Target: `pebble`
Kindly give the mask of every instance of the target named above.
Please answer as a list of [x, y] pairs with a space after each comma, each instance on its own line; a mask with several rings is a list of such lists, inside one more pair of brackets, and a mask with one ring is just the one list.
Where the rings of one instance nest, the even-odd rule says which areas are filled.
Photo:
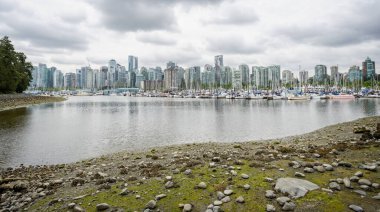
[[237, 172], [233, 170], [230, 171], [231, 175], [236, 176], [237, 176]]
[[346, 188], [352, 188], [351, 184], [351, 180], [350, 182], [349, 178], [345, 177], [344, 179], [343, 177], [343, 182]]
[[244, 203], [245, 201], [243, 197], [241, 196], [239, 196], [236, 200], [237, 203]]
[[372, 183], [372, 187], [376, 189], [380, 188], [380, 184], [376, 183]]
[[77, 204], [75, 203], [69, 203], [68, 206], [69, 209], [75, 208], [73, 207]]
[[110, 208], [110, 206], [106, 203], [99, 203], [101, 204], [97, 204], [96, 207], [97, 210], [100, 211], [106, 210]]
[[248, 184], [246, 184], [243, 186], [245, 190], [249, 190], [250, 189], [250, 185]]
[[146, 204], [146, 208], [150, 209], [154, 209], [155, 208], [157, 203], [156, 202], [155, 200], [151, 200]]
[[338, 183], [334, 182], [330, 182], [329, 184], [329, 188], [333, 190], [341, 190], [340, 185]]
[[272, 199], [276, 197], [276, 195], [273, 190], [267, 190], [265, 196], [265, 197], [270, 198]]
[[244, 179], [248, 179], [249, 177], [249, 175], [243, 173], [242, 175], [241, 173], [241, 177]]
[[322, 166], [314, 166], [313, 169], [321, 173], [324, 173], [326, 171], [324, 167]]
[[155, 197], [155, 198], [157, 201], [166, 197], [168, 195], [164, 194], [160, 194]]
[[79, 205], [75, 205], [72, 210], [74, 212], [85, 212], [85, 210], [81, 207]]
[[128, 194], [129, 192], [127, 188], [125, 188], [120, 192], [121, 193], [119, 194], [123, 196]]
[[166, 181], [171, 181], [172, 180], [172, 176], [167, 176], [165, 177]]
[[354, 192], [362, 196], [366, 196], [367, 195], [365, 191], [361, 190], [354, 190]]
[[294, 210], [296, 207], [295, 203], [291, 202], [286, 202], [282, 208], [282, 210], [287, 211], [294, 211]]
[[313, 173], [314, 171], [314, 169], [312, 168], [306, 167], [306, 169], [305, 167], [303, 171], [306, 173]]
[[167, 181], [165, 184], [165, 188], [168, 189], [169, 189], [173, 187], [174, 187], [174, 183], [171, 181]]
[[358, 177], [363, 177], [363, 173], [360, 171], [359, 171], [354, 174], [354, 175]]
[[184, 171], [185, 176], [186, 175], [190, 175], [192, 173], [191, 169], [188, 169]]
[[295, 172], [295, 176], [298, 177], [305, 177], [305, 174], [299, 172]]
[[225, 189], [223, 193], [228, 196], [229, 194], [230, 196], [233, 192], [233, 190], [231, 190], [227, 189], [226, 191]]
[[192, 205], [190, 204], [185, 204], [183, 207], [183, 212], [190, 212], [192, 209]]
[[267, 178], [269, 177], [265, 178], [265, 182], [272, 182], [275, 181], [271, 178]]
[[364, 210], [359, 206], [355, 205], [351, 204], [353, 205], [349, 205], [349, 208], [354, 211], [357, 212], [363, 212]]
[[354, 182], [358, 182], [360, 178], [357, 176], [352, 176], [351, 178], [350, 176], [350, 181]]
[[357, 182], [361, 185], [364, 185], [371, 186], [372, 183], [367, 179], [361, 179]]
[[269, 212], [275, 212], [276, 210], [274, 206], [270, 204], [267, 204], [266, 207], [266, 211]]
[[220, 200], [224, 203], [227, 203], [231, 201], [231, 200], [230, 196], [226, 196]]
[[218, 200], [215, 200], [213, 204], [215, 206], [219, 206], [223, 204], [223, 202]]
[[201, 182], [198, 184], [198, 188], [202, 189], [206, 189], [207, 185], [205, 182]]
[[334, 167], [332, 165], [328, 164], [323, 164], [323, 168], [324, 167], [326, 171], [333, 171], [334, 169]]
[[285, 203], [290, 201], [290, 198], [284, 196], [283, 197], [279, 197], [275, 200], [280, 204], [278, 205], [283, 206]]
[[217, 191], [217, 199], [220, 200], [224, 198], [225, 196], [223, 192], [219, 191]]

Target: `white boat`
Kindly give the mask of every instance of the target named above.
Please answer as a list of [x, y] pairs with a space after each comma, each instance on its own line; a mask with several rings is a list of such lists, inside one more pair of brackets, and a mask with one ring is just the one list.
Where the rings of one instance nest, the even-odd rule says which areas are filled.
[[309, 96], [290, 96], [289, 95], [288, 100], [309, 100], [312, 98]]
[[355, 96], [353, 95], [345, 94], [341, 94], [339, 95], [330, 95], [330, 99], [355, 99]]

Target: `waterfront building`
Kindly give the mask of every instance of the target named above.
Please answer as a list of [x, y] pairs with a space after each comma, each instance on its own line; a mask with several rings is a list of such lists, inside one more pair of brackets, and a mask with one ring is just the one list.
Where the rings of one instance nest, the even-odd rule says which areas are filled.
[[67, 90], [71, 90], [76, 88], [76, 73], [66, 73], [64, 77], [64, 88]]
[[362, 75], [362, 71], [361, 71], [359, 66], [358, 66], [355, 65], [350, 67], [348, 73], [348, 77], [347, 75], [349, 82], [351, 82], [362, 81], [363, 77]]
[[338, 66], [336, 65], [337, 66], [332, 66], [330, 67], [331, 73], [331, 84], [336, 85], [334, 86], [339, 85], [340, 77], [339, 71], [338, 70]]
[[[186, 70], [183, 68], [182, 67], [178, 67], [177, 76], [177, 81], [176, 83], [180, 89], [185, 89], [186, 85], [185, 80]], [[182, 88], [181, 86], [182, 84]]]
[[222, 71], [220, 73], [220, 86], [224, 87], [225, 88], [232, 87], [232, 75], [233, 75], [231, 67], [227, 66], [223, 66], [222, 69]]
[[372, 61], [368, 56], [365, 61], [362, 63], [363, 71], [363, 79], [364, 81], [374, 79], [372, 78], [376, 78], [376, 76], [375, 61]]
[[194, 89], [196, 90], [200, 89], [201, 83], [201, 73], [200, 66], [193, 66], [195, 67], [191, 67], [185, 70], [185, 74], [184, 78], [186, 89], [190, 89], [190, 90]]
[[308, 76], [308, 71], [304, 70], [305, 71], [300, 71], [299, 74], [299, 82], [301, 87], [304, 86], [306, 86], [308, 84], [309, 74]]
[[268, 72], [268, 78], [269, 88], [273, 90], [281, 89], [280, 88], [280, 81], [281, 77], [280, 66], [278, 65], [267, 66]]
[[129, 56], [128, 57], [128, 72], [138, 72], [138, 57], [136, 57], [131, 55]]
[[315, 68], [314, 83], [319, 84], [325, 84], [327, 80], [327, 69], [325, 65], [316, 65]]
[[223, 55], [217, 55], [217, 57], [216, 55], [214, 59], [215, 65], [215, 79], [217, 86], [220, 86], [221, 82], [221, 74], [223, 66], [224, 66], [223, 61]]
[[108, 87], [108, 88], [110, 87], [108, 75], [108, 67], [106, 66], [102, 66], [101, 68], [100, 66], [99, 81], [99, 88], [104, 88]]
[[268, 69], [267, 67], [259, 66], [254, 66], [252, 67], [255, 78], [254, 82], [255, 80], [254, 86], [258, 89], [266, 89], [269, 87], [268, 76]]
[[136, 80], [135, 84], [137, 88], [141, 88], [141, 81], [142, 83], [145, 79], [144, 75], [141, 74], [141, 73], [137, 73], [139, 74], [136, 74]]
[[238, 90], [242, 89], [242, 71], [240, 69], [236, 69], [234, 68], [232, 72], [232, 86], [234, 90]]
[[172, 62], [168, 62], [167, 65], [167, 67], [164, 72], [165, 89], [170, 90], [176, 90], [178, 89], [177, 78], [178, 67]]
[[164, 82], [163, 80], [145, 80], [140, 83], [141, 84], [140, 88], [145, 91], [159, 91], [163, 90], [163, 86]]
[[239, 64], [239, 69], [241, 73], [241, 78], [242, 86], [245, 88], [249, 85], [250, 81], [250, 73], [249, 66], [245, 64], [241, 64], [240, 66]]
[[109, 86], [114, 87], [115, 85], [113, 84], [117, 81], [115, 79], [116, 77], [116, 64], [117, 66], [116, 60], [112, 59], [108, 62], [108, 76], [107, 78], [109, 82]]
[[285, 86], [288, 84], [290, 84], [294, 81], [294, 77], [293, 73], [289, 70], [284, 70], [282, 73], [282, 85]]
[[126, 85], [130, 88], [136, 88], [136, 72], [133, 71], [129, 71], [128, 74], [128, 80], [129, 78], [128, 85]]

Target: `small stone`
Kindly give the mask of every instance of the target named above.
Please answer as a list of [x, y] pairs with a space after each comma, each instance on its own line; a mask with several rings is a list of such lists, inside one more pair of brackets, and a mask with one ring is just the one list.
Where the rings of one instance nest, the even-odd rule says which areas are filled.
[[231, 190], [227, 189], [226, 191], [225, 189], [223, 193], [228, 196], [232, 194], [233, 192], [233, 190]]
[[107, 209], [111, 207], [106, 203], [101, 203], [96, 205], [96, 209], [99, 211], [107, 210]]
[[365, 190], [369, 190], [371, 188], [369, 186], [365, 185], [360, 185], [360, 188]]
[[140, 199], [142, 197], [140, 195], [136, 195], [135, 197], [136, 199]]
[[287, 211], [294, 211], [294, 210], [296, 207], [295, 203], [291, 202], [286, 202], [282, 208], [282, 210]]
[[157, 201], [166, 197], [168, 195], [164, 194], [160, 194], [155, 197], [155, 198]]
[[275, 181], [271, 178], [266, 177], [265, 180], [265, 182], [272, 182]]
[[274, 206], [270, 204], [267, 204], [266, 207], [266, 212], [275, 212], [276, 210]]
[[377, 169], [377, 164], [359, 164], [359, 168], [362, 169], [368, 170], [370, 171], [374, 171], [374, 173]]
[[333, 190], [324, 188], [322, 188], [322, 192], [323, 191], [330, 193], [333, 193]]
[[213, 204], [215, 206], [219, 206], [223, 204], [223, 202], [218, 200], [215, 200]]
[[305, 167], [303, 171], [306, 173], [313, 173], [314, 171], [314, 169], [309, 167], [306, 167], [306, 169]]
[[265, 196], [266, 197], [272, 199], [276, 197], [276, 195], [273, 190], [267, 190]]
[[361, 190], [354, 190], [354, 192], [362, 196], [366, 196], [367, 195], [365, 191]]
[[339, 166], [348, 167], [348, 168], [352, 167], [352, 164], [348, 162], [342, 161], [341, 160], [338, 164]]
[[210, 162], [209, 165], [210, 168], [212, 168], [216, 167], [216, 163], [214, 162]]
[[248, 179], [250, 177], [248, 175], [243, 173], [242, 175], [241, 173], [241, 177], [244, 179]]
[[79, 205], [75, 205], [72, 209], [72, 212], [85, 212], [85, 210], [81, 207]]
[[312, 155], [316, 158], [320, 158], [321, 157], [320, 154], [318, 154], [316, 153]]
[[190, 212], [192, 209], [192, 205], [190, 204], [185, 204], [183, 207], [183, 212]]
[[349, 205], [349, 208], [354, 211], [357, 212], [363, 212], [364, 211], [360, 206], [354, 205]]
[[313, 169], [321, 173], [324, 173], [326, 171], [324, 167], [322, 166], [314, 166]]
[[220, 200], [224, 198], [225, 196], [223, 192], [219, 191], [217, 191], [217, 199]]
[[350, 182], [349, 178], [345, 177], [344, 179], [343, 177], [343, 182], [346, 188], [352, 188], [351, 184], [351, 180]]
[[283, 197], [279, 197], [275, 200], [280, 204], [278, 205], [283, 206], [285, 203], [290, 201], [290, 198], [284, 196]]
[[237, 203], [244, 203], [245, 201], [243, 197], [241, 196], [239, 196], [236, 200]]
[[184, 171], [185, 176], [186, 175], [190, 175], [192, 172], [192, 170], [190, 169], [188, 169]]
[[237, 172], [234, 170], [232, 170], [230, 171], [231, 175], [236, 176], [237, 176]]
[[173, 186], [174, 188], [174, 184], [173, 181], [167, 181], [165, 184], [165, 188], [168, 189], [172, 188]]
[[380, 188], [380, 184], [376, 183], [372, 183], [372, 187], [376, 189]]
[[352, 176], [351, 178], [350, 176], [350, 181], [354, 182], [358, 182], [360, 178], [357, 176]]
[[166, 176], [165, 179], [167, 181], [171, 181], [172, 180], [172, 176]]
[[305, 177], [305, 174], [299, 172], [295, 172], [295, 176], [298, 177], [303, 177], [301, 178]]
[[128, 194], [129, 192], [127, 188], [124, 188], [120, 193], [120, 195], [124, 196]]
[[231, 200], [230, 196], [226, 196], [220, 200], [224, 203], [226, 203], [231, 201]]
[[69, 203], [68, 206], [69, 209], [75, 208], [73, 207], [77, 204], [75, 203]]
[[250, 189], [250, 185], [249, 184], [246, 184], [242, 187], [246, 190], [249, 190]]
[[334, 167], [332, 165], [328, 164], [323, 164], [323, 168], [324, 167], [326, 171], [333, 171], [334, 169]]
[[360, 171], [359, 171], [354, 174], [354, 175], [358, 177], [363, 177], [363, 173]]
[[150, 209], [154, 209], [155, 208], [157, 203], [156, 202], [155, 200], [151, 200], [146, 204], [146, 208]]
[[372, 183], [367, 179], [361, 179], [357, 182], [361, 185], [364, 185], [371, 186]]
[[202, 189], [206, 189], [207, 188], [207, 184], [205, 182], [201, 182], [198, 184], [198, 188]]
[[341, 190], [340, 185], [338, 183], [334, 182], [330, 182], [329, 184], [329, 188], [333, 190], [339, 190], [337, 191]]
[[372, 197], [372, 198], [376, 200], [380, 200], [380, 194], [377, 195]]

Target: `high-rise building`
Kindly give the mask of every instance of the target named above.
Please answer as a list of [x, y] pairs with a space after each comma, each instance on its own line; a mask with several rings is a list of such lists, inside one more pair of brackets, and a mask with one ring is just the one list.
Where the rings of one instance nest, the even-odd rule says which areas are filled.
[[253, 86], [260, 89], [265, 89], [269, 88], [268, 73], [268, 69], [267, 67], [259, 66], [253, 66], [252, 69], [255, 77], [254, 81], [254, 85]]
[[276, 90], [280, 88], [280, 83], [281, 77], [280, 66], [278, 65], [267, 66], [268, 72], [268, 76], [269, 88], [273, 90]]
[[242, 89], [242, 71], [239, 69], [241, 68], [237, 69], [234, 68], [232, 72], [232, 85], [233, 89], [238, 90]]
[[221, 71], [220, 74], [220, 86], [225, 86], [230, 85], [228, 86], [232, 85], [232, 78], [233, 72], [232, 74], [233, 70], [232, 71], [231, 67], [227, 66], [223, 66]]
[[178, 67], [173, 62], [169, 62], [167, 65], [167, 69], [165, 69], [164, 74], [165, 85], [165, 89], [170, 90], [176, 90], [178, 89], [177, 78]]
[[245, 64], [241, 64], [240, 66], [239, 64], [239, 69], [241, 73], [241, 79], [242, 77], [241, 81], [243, 86], [248, 86], [250, 82], [250, 73], [249, 66]]
[[368, 56], [365, 61], [362, 63], [363, 71], [363, 80], [370, 80], [374, 77], [376, 76], [375, 61], [372, 61]]
[[108, 62], [108, 76], [107, 78], [109, 82], [109, 86], [114, 87], [116, 83], [116, 67], [117, 65], [116, 60], [112, 59]]
[[131, 71], [138, 72], [138, 57], [133, 56], [129, 55], [131, 56], [128, 56], [128, 71], [131, 72]]
[[75, 89], [76, 87], [76, 73], [66, 73], [64, 77], [64, 86], [66, 90]]
[[363, 71], [361, 71], [359, 66], [354, 65], [349, 68], [348, 75], [348, 80], [351, 82], [357, 81], [361, 81], [363, 79], [362, 72]]
[[292, 83], [294, 81], [294, 77], [293, 73], [289, 70], [284, 70], [282, 73], [282, 83], [283, 87], [284, 85]]
[[223, 62], [223, 55], [217, 55], [217, 57], [216, 55], [214, 59], [215, 65], [215, 80], [217, 85], [219, 86], [221, 83], [221, 72], [224, 65]]
[[304, 86], [308, 84], [308, 80], [309, 76], [308, 75], [308, 71], [304, 70], [305, 71], [300, 71], [299, 74], [299, 80], [301, 88], [303, 86]]
[[314, 83], [318, 84], [322, 84], [326, 83], [327, 77], [327, 69], [325, 65], [316, 65], [315, 68]]
[[340, 80], [339, 76], [340, 76], [338, 69], [338, 68], [337, 64], [336, 66], [332, 66], [330, 67], [331, 73], [331, 83], [334, 85], [338, 85]]
[[196, 89], [194, 90], [200, 89], [201, 83], [201, 76], [200, 67], [198, 66], [193, 66], [195, 67], [191, 67], [185, 70], [185, 74], [184, 78], [186, 86], [186, 89]]

